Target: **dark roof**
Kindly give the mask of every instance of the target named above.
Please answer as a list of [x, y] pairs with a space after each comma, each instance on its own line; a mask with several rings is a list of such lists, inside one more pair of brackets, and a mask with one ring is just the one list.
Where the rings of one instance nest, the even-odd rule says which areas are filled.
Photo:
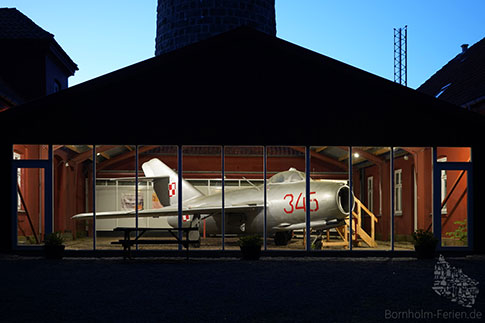
[[[473, 129], [484, 125], [482, 117], [453, 105], [288, 42], [245, 27], [241, 27], [198, 43], [152, 58], [67, 89], [2, 113], [2, 120], [8, 125], [16, 124], [15, 133], [17, 142], [85, 144], [97, 143], [124, 144], [231, 144], [270, 145], [274, 144], [343, 145], [441, 145], [459, 145], [474, 139]], [[442, 126], [447, 122], [454, 125], [454, 132], [443, 133]], [[461, 128], [468, 131], [469, 136], [460, 136]], [[16, 120], [22, 120], [21, 127]]]
[[460, 106], [464, 105], [485, 96], [485, 38], [484, 38], [451, 60], [417, 89], [419, 91]]
[[33, 22], [33, 21], [15, 8], [0, 8], [0, 42], [2, 42], [2, 47], [10, 47], [12, 43], [25, 42], [32, 43], [37, 46], [39, 42], [46, 48], [59, 60], [66, 70], [68, 74], [73, 75], [78, 68], [74, 61], [71, 59], [54, 38], [54, 35], [46, 31]]
[[40, 27], [36, 24], [30, 19], [22, 13], [15, 8], [0, 8], [0, 39], [53, 39], [54, 35], [51, 34]]

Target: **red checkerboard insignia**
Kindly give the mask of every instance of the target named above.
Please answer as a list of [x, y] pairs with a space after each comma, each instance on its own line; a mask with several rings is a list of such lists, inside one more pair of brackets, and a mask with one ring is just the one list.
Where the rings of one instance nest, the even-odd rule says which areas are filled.
[[190, 215], [183, 215], [182, 218], [183, 222], [187, 222], [190, 221]]
[[176, 182], [173, 182], [169, 184], [169, 197], [172, 197], [176, 195]]

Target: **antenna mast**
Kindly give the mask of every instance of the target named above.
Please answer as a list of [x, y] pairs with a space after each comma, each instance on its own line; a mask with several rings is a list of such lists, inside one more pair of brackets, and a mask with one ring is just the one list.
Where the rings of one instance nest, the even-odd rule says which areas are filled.
[[407, 86], [407, 25], [403, 28], [394, 28], [394, 82]]

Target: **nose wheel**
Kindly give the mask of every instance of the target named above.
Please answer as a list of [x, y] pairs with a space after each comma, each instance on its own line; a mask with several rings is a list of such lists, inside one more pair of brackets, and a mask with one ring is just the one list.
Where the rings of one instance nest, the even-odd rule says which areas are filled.
[[292, 237], [292, 231], [283, 231], [281, 232], [276, 232], [274, 237], [274, 241], [277, 246], [285, 246], [288, 244]]

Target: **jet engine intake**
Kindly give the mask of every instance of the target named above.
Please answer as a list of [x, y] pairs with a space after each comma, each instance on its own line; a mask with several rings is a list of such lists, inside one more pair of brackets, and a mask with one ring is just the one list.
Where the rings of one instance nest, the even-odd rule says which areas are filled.
[[355, 204], [354, 195], [350, 193], [350, 187], [346, 185], [342, 185], [338, 190], [336, 196], [337, 200], [337, 204], [340, 211], [345, 214], [348, 215], [350, 214], [349, 209], [349, 198], [352, 198], [352, 211], [354, 210]]

